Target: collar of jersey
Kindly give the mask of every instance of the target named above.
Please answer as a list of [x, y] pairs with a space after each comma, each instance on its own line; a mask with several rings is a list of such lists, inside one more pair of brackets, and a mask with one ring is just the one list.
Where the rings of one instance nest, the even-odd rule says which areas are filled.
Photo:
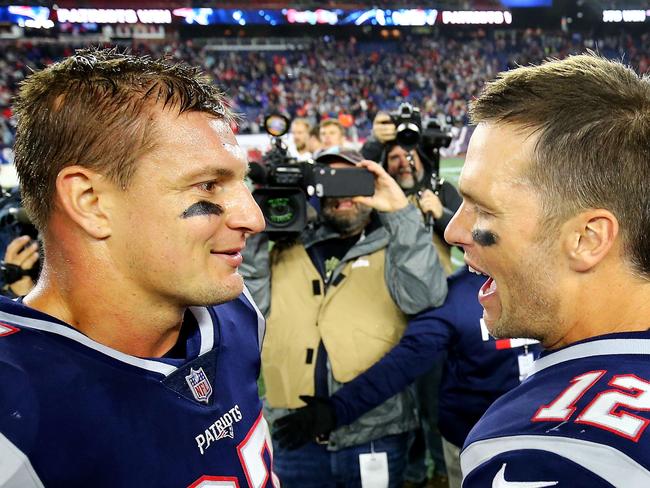
[[[43, 331], [65, 337], [126, 364], [167, 376], [178, 369], [175, 365], [169, 364], [162, 359], [150, 358], [142, 358], [126, 354], [99, 343], [67, 324], [55, 318], [20, 303], [2, 298], [3, 307], [0, 311], [0, 321], [21, 328], [25, 328]], [[189, 309], [197, 321], [201, 338], [200, 355], [212, 349], [214, 345], [214, 331], [211, 317], [207, 307], [190, 307]]]
[[550, 351], [545, 351], [540, 358], [535, 361], [529, 377], [549, 367], [569, 361], [590, 357], [616, 355], [650, 355], [650, 331], [642, 331], [640, 332], [629, 332], [609, 334], [592, 338], [573, 344], [561, 349]]

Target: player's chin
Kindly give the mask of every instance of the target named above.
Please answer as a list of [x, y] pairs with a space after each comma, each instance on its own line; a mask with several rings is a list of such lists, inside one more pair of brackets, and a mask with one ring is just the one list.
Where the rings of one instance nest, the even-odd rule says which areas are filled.
[[230, 301], [238, 297], [243, 292], [244, 284], [243, 278], [237, 273], [233, 273], [227, 276], [214, 281], [212, 286], [208, 287], [203, 286], [202, 291], [193, 305], [198, 306], [207, 306], [216, 305]]
[[235, 273], [230, 274], [226, 279], [222, 281], [221, 286], [219, 287], [224, 300], [225, 301], [231, 300], [237, 297], [243, 292], [244, 284], [244, 278], [237, 272], [233, 272]]
[[501, 319], [501, 310], [496, 311], [492, 309], [484, 307], [483, 314], [483, 319], [485, 326], [492, 337], [498, 338], [502, 338], [505, 336], [502, 334], [506, 333], [504, 329], [508, 327], [503, 326]]

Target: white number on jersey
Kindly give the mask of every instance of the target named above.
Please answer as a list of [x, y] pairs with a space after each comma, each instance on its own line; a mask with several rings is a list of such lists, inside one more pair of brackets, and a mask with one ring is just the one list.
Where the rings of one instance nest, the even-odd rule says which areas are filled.
[[[591, 425], [637, 442], [648, 425], [650, 420], [626, 411], [622, 408], [638, 411], [650, 411], [650, 383], [632, 374], [614, 376], [607, 384], [620, 389], [610, 389], [599, 393], [582, 411], [575, 420], [576, 423]], [[594, 386], [606, 372], [601, 370], [588, 372], [573, 378], [567, 388], [550, 403], [539, 408], [531, 420], [536, 421], [567, 421], [572, 416], [576, 409], [576, 404], [588, 390]]]

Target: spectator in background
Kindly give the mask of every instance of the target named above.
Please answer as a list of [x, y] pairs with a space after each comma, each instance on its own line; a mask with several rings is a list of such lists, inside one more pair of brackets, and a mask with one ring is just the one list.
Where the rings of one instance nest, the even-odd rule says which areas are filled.
[[311, 128], [307, 145], [307, 149], [313, 156], [317, 154], [322, 148], [322, 144], [320, 140], [320, 126], [318, 124]]
[[[274, 419], [275, 466], [285, 488], [360, 487], [359, 455], [373, 450], [388, 460], [383, 469], [391, 487], [401, 487], [409, 433], [417, 424], [413, 399], [404, 382], [398, 390], [393, 388], [393, 376], [400, 376], [414, 354], [425, 355], [430, 352], [429, 344], [419, 340], [424, 334], [410, 334], [406, 344], [400, 344], [407, 324], [407, 315], [442, 304], [446, 293], [444, 274], [429, 235], [425, 231], [419, 212], [408, 200], [394, 180], [377, 163], [363, 162], [360, 153], [334, 148], [321, 153], [316, 162], [344, 168], [357, 164], [370, 170], [377, 178], [374, 197], [326, 198], [322, 201], [322, 220], [317, 226], [305, 229], [297, 240], [277, 242], [269, 256], [267, 239], [254, 238], [246, 249], [244, 274], [269, 323], [263, 354], [263, 368], [269, 417]], [[391, 375], [379, 363], [390, 364]], [[373, 374], [367, 371], [379, 366]]]
[[326, 119], [321, 122], [319, 128], [319, 135], [322, 150], [328, 149], [334, 147], [342, 148], [345, 144], [346, 139], [345, 136], [345, 129], [341, 123], [337, 120], [331, 119]]
[[293, 144], [290, 153], [298, 161], [307, 161], [312, 157], [312, 153], [309, 149], [308, 146], [310, 134], [312, 127], [308, 120], [304, 118], [297, 118], [292, 121], [290, 131]]

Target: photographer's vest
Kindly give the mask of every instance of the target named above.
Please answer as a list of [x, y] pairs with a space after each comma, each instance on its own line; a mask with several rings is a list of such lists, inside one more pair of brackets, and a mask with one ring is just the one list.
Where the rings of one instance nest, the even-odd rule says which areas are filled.
[[341, 384], [350, 381], [374, 364], [400, 341], [406, 326], [406, 318], [391, 298], [384, 279], [385, 250], [381, 249], [339, 265], [326, 292], [322, 279], [303, 246], [299, 244], [277, 252], [273, 249], [271, 269], [271, 311], [267, 321], [267, 330], [262, 351], [262, 361], [267, 403], [274, 408], [296, 408], [304, 406], [298, 395], [314, 395], [316, 356], [321, 339], [327, 351], [333, 377]]

